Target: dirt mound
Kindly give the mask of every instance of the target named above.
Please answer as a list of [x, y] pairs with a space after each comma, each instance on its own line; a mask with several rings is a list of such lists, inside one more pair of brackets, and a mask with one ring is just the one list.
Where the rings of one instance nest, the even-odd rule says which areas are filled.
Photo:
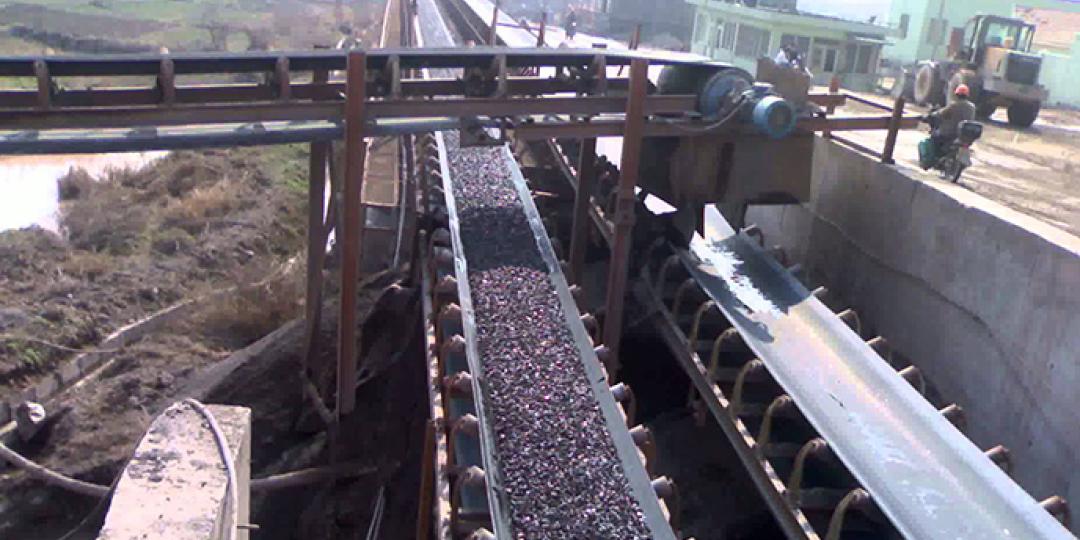
[[[97, 181], [77, 169], [60, 181], [63, 238], [38, 228], [0, 233], [0, 308], [0, 394], [7, 395], [8, 389], [28, 386], [71, 351], [22, 338], [33, 338], [69, 348], [88, 348], [115, 330], [177, 302], [232, 285], [257, 282], [298, 251], [303, 244], [306, 200], [303, 189], [305, 156], [302, 147], [275, 147], [263, 149], [212, 150], [174, 153], [139, 171], [113, 171]], [[260, 337], [267, 324], [280, 323], [285, 308], [266, 311], [246, 308], [252, 331], [238, 334], [233, 344], [241, 347]]]
[[55, 271], [59, 268], [59, 264], [66, 258], [68, 247], [64, 241], [49, 231], [36, 227], [29, 228], [0, 234], [0, 259], [3, 263], [0, 267], [0, 301], [4, 301], [4, 295], [19, 294], [18, 285]]

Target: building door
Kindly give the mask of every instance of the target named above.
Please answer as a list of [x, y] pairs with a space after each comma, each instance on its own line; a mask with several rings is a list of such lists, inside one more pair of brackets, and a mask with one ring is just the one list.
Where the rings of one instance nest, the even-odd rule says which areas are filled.
[[834, 73], [839, 69], [840, 51], [840, 43], [831, 39], [816, 38], [814, 41], [810, 61], [810, 68], [812, 72], [819, 73]]

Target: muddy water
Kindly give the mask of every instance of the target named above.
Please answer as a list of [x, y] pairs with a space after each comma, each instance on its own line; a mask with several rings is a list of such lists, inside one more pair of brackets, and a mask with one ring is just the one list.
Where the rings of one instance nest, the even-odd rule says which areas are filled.
[[56, 232], [58, 226], [58, 197], [57, 180], [76, 167], [84, 169], [93, 176], [98, 177], [111, 169], [139, 168], [158, 158], [165, 156], [167, 152], [145, 152], [141, 153], [127, 153], [84, 155], [28, 156], [0, 156], [0, 231], [22, 228], [37, 225]]

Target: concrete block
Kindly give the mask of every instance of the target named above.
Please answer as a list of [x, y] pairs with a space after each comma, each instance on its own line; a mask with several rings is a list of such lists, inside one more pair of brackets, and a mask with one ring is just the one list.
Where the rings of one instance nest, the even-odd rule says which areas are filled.
[[82, 373], [77, 359], [73, 359], [64, 362], [58, 371], [58, 376], [62, 387], [66, 387], [75, 383]]
[[59, 388], [59, 382], [57, 374], [49, 374], [43, 378], [41, 382], [36, 387], [36, 391], [39, 401], [46, 400], [52, 397]]
[[[227, 498], [227, 474], [213, 434], [204, 418], [189, 405], [177, 402], [156, 419], [136, 449], [133, 457], [123, 471], [98, 540], [222, 540], [229, 529], [248, 522], [249, 500], [251, 428], [251, 410], [242, 407], [208, 406], [223, 431], [236, 464], [240, 502], [234, 509]], [[247, 529], [238, 529], [236, 539], [248, 540]]]
[[[86, 353], [77, 357], [78, 365], [82, 373], [85, 373], [91, 370], [98, 365], [101, 355], [96, 353]], [[106, 346], [113, 347], [111, 343]]]

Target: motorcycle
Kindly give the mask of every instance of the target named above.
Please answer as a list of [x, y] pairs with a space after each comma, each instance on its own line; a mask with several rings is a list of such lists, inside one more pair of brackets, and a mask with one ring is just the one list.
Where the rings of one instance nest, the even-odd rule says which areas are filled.
[[[934, 169], [940, 172], [942, 177], [957, 183], [965, 170], [972, 165], [972, 145], [982, 137], [983, 125], [973, 121], [964, 121], [959, 124], [959, 134], [956, 139], [941, 147], [930, 136], [919, 144], [920, 164], [924, 170]], [[931, 126], [931, 133], [939, 127], [940, 119], [932, 114], [933, 110], [924, 120]]]

